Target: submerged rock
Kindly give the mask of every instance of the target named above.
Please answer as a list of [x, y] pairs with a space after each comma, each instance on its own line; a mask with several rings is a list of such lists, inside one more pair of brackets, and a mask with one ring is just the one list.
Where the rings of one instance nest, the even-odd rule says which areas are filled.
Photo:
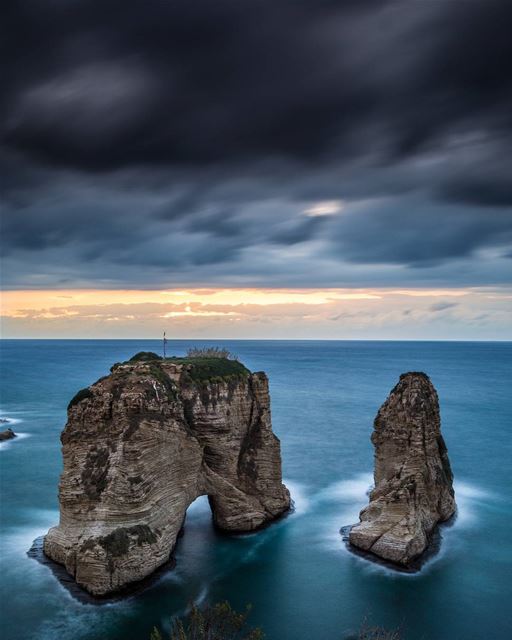
[[400, 380], [378, 412], [371, 440], [375, 448], [374, 488], [370, 494], [369, 505], [361, 511], [359, 524], [351, 528], [349, 541], [353, 546], [396, 564], [407, 567], [426, 550], [437, 524], [447, 520], [454, 515], [456, 508], [452, 483], [453, 479], [445, 443], [440, 431], [440, 420], [438, 396], [428, 376], [423, 373], [411, 372], [400, 375]]
[[252, 373], [238, 362], [219, 358], [161, 359], [153, 354], [143, 354], [126, 363], [114, 365], [111, 374], [76, 395], [68, 406], [68, 421], [62, 435], [64, 467], [60, 483], [60, 524], [49, 531], [44, 542], [44, 554], [64, 566], [78, 583], [93, 595], [102, 596], [119, 590], [146, 577], [170, 558], [189, 505], [199, 496], [208, 495], [216, 527], [228, 532], [249, 532], [268, 524], [290, 508], [290, 494], [282, 483], [280, 444], [271, 427], [268, 381], [265, 373]]
[[[0, 432], [0, 442], [8, 440], [17, 437], [17, 435], [11, 428], [7, 428], [6, 430]], [[3, 420], [1, 421], [5, 423], [9, 421]]]

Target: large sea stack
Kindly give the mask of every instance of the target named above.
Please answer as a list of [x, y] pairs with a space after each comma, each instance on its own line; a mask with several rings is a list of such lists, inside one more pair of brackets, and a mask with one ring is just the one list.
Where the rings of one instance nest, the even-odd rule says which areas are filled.
[[59, 487], [60, 523], [49, 531], [44, 542], [44, 553], [65, 567], [78, 583], [93, 595], [104, 596], [146, 577], [171, 557], [189, 505], [199, 496], [208, 495], [216, 526], [227, 532], [250, 532], [266, 525], [289, 509], [291, 495], [282, 483], [280, 444], [271, 427], [268, 381], [265, 373], [252, 373], [239, 362], [222, 358], [174, 358], [163, 360], [153, 354], [138, 354], [131, 361], [113, 366], [110, 375], [78, 393], [68, 406], [68, 421], [61, 436], [64, 465]]
[[424, 373], [411, 372], [400, 375], [400, 380], [379, 410], [374, 423], [374, 429], [371, 440], [375, 448], [375, 467], [374, 474], [375, 488], [371, 491], [369, 505], [363, 509], [360, 515], [360, 523], [351, 528], [349, 539], [351, 544], [378, 557], [406, 568], [411, 567], [427, 548], [438, 523], [448, 520], [455, 512], [456, 508], [452, 483], [453, 479], [445, 443], [440, 430], [440, 418], [438, 396], [428, 376]]

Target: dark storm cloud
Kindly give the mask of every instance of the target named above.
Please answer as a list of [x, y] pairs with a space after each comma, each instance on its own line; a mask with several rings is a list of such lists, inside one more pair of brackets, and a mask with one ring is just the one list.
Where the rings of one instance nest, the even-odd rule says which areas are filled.
[[[65, 0], [20, 0], [6, 4], [2, 24], [4, 47], [1, 102], [3, 149], [0, 159], [5, 206], [2, 217], [5, 286], [41, 286], [54, 282], [159, 286], [173, 281], [264, 284], [352, 284], [407, 283], [482, 284], [511, 280], [503, 261], [512, 243], [512, 5], [501, 0], [449, 2], [295, 0], [132, 2]], [[317, 201], [343, 200], [339, 215], [312, 218], [306, 214]], [[377, 264], [389, 267], [370, 276], [365, 268]]]
[[502, 180], [492, 177], [485, 179], [476, 177], [472, 180], [467, 178], [460, 178], [455, 180], [444, 187], [441, 192], [444, 197], [455, 202], [482, 205], [510, 207], [512, 200], [512, 181], [509, 179]]
[[469, 257], [479, 249], [512, 244], [512, 210], [505, 211], [500, 208], [486, 207], [483, 211], [475, 207], [424, 202], [418, 197], [404, 196], [400, 198], [379, 199], [349, 216], [341, 217], [334, 231], [336, 239], [333, 250], [342, 252], [344, 256], [354, 262], [369, 264], [386, 263], [404, 264], [423, 268], [441, 263], [452, 258]]

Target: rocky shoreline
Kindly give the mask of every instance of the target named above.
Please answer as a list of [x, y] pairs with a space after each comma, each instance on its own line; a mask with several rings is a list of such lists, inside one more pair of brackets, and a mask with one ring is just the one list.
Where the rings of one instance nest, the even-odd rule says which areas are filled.
[[388, 560], [375, 554], [370, 551], [366, 551], [354, 545], [350, 541], [350, 532], [356, 524], [348, 525], [341, 527], [339, 531], [342, 540], [347, 550], [352, 554], [358, 557], [395, 572], [414, 575], [422, 571], [425, 566], [439, 555], [442, 549], [443, 534], [443, 530], [451, 528], [455, 523], [457, 519], [457, 511], [448, 520], [438, 523], [431, 533], [428, 540], [425, 550], [418, 556], [405, 565]]
[[175, 554], [179, 546], [179, 534], [175, 547], [168, 560], [159, 567], [151, 574], [141, 580], [130, 583], [114, 592], [101, 595], [93, 595], [75, 581], [73, 576], [69, 574], [64, 565], [53, 560], [44, 552], [44, 535], [36, 538], [26, 555], [49, 568], [53, 575], [74, 599], [84, 604], [105, 605], [139, 595], [158, 582], [168, 571], [172, 571], [176, 565]]

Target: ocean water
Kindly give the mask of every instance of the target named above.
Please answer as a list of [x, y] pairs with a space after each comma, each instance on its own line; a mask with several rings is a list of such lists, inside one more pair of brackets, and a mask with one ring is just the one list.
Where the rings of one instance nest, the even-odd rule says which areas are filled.
[[[47, 567], [26, 555], [33, 541], [58, 521], [57, 485], [61, 467], [59, 434], [66, 420], [66, 405], [75, 392], [108, 372], [110, 365], [143, 350], [160, 350], [158, 341], [1, 341], [0, 416], [11, 418], [21, 437], [0, 446], [1, 487], [0, 598], [2, 640], [145, 640], [154, 624], [168, 630], [173, 616], [183, 613], [191, 602], [229, 600], [236, 609], [252, 603], [251, 622], [262, 626], [269, 640], [343, 640], [364, 622], [401, 630], [404, 640], [509, 640], [512, 636], [512, 343], [223, 341], [219, 343], [231, 349], [253, 370], [266, 370], [270, 379], [274, 430], [282, 442], [283, 474], [295, 502], [295, 513], [259, 533], [241, 537], [223, 537], [213, 530], [207, 501], [199, 498], [188, 510], [185, 533], [177, 550], [177, 565], [141, 594], [101, 606], [76, 601]], [[375, 414], [402, 371], [423, 370], [430, 375], [440, 397], [443, 430], [453, 468], [459, 513], [453, 527], [443, 528], [441, 551], [415, 575], [399, 574], [351, 554], [340, 539], [339, 528], [355, 522], [372, 480], [373, 451], [369, 439]], [[192, 343], [180, 341], [169, 344], [171, 353], [182, 354]]]

